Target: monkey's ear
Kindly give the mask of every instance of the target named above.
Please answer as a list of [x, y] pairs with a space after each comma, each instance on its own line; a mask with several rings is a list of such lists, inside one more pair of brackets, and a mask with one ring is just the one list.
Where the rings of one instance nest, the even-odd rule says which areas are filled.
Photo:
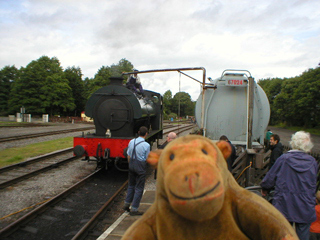
[[158, 149], [154, 151], [152, 151], [150, 152], [147, 159], [148, 164], [152, 166], [155, 170], [157, 168], [158, 162], [161, 154], [163, 150], [162, 149]]
[[226, 159], [230, 156], [232, 151], [231, 147], [229, 143], [225, 141], [218, 141], [216, 144], [222, 153], [225, 159]]

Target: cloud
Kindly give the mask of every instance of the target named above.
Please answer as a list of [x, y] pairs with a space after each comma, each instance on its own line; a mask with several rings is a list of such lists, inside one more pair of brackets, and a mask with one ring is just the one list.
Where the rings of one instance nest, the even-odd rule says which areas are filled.
[[[152, 1], [140, 0], [79, 1], [71, 0], [24, 0], [8, 1], [0, 0], [0, 49], [1, 53], [0, 68], [9, 65], [24, 66], [43, 55], [57, 57], [65, 68], [69, 66], [80, 66], [85, 77], [93, 77], [101, 66], [108, 66], [126, 57], [138, 70], [186, 67], [206, 67], [208, 77], [217, 78], [226, 68], [248, 69], [256, 79], [271, 77], [292, 77], [300, 74], [306, 69], [316, 67], [319, 61], [320, 15], [314, 11], [320, 8], [320, 2], [316, 0], [287, 0], [281, 1], [243, 0], [239, 1], [231, 0], [156, 0]], [[163, 92], [172, 88], [173, 95], [178, 89], [179, 73], [146, 74], [142, 81], [146, 88]], [[180, 90], [188, 92], [195, 101], [200, 88], [197, 83], [193, 84], [184, 80]], [[198, 79], [202, 80], [201, 74], [195, 73]]]

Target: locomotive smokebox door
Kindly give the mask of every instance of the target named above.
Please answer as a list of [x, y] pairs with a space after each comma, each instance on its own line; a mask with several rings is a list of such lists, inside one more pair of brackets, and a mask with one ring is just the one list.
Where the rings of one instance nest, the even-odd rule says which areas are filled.
[[[104, 127], [104, 128], [108, 128], [112, 131], [117, 130], [123, 127], [129, 120], [130, 113], [129, 110], [130, 109], [129, 104], [124, 102], [124, 99], [114, 99], [116, 98], [108, 99], [104, 99], [102, 98], [100, 103], [94, 111], [95, 111], [94, 115], [96, 116], [95, 121], [98, 121], [100, 125]], [[101, 134], [96, 133], [99, 135]]]

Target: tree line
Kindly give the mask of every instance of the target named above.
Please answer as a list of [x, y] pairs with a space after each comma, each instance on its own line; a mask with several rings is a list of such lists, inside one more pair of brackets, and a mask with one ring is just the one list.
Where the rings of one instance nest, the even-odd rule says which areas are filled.
[[[35, 116], [45, 114], [67, 116], [79, 116], [85, 107], [85, 103], [92, 93], [102, 87], [106, 86], [110, 83], [109, 78], [113, 76], [121, 76], [123, 72], [130, 72], [134, 67], [132, 63], [126, 59], [122, 59], [116, 64], [109, 66], [102, 66], [93, 77], [84, 79], [80, 67], [71, 66], [63, 69], [59, 60], [55, 57], [42, 56], [38, 59], [32, 61], [25, 67], [18, 69], [14, 66], [5, 66], [0, 71], [0, 116], [5, 116], [19, 112], [21, 107], [25, 107], [27, 113]], [[290, 78], [271, 78], [258, 80], [259, 84], [266, 93], [270, 103], [271, 113], [270, 124], [275, 125], [279, 124], [309, 128], [320, 127], [320, 67], [313, 69], [309, 69], [298, 76]], [[172, 118], [190, 116], [194, 115], [195, 102], [191, 100], [190, 94], [183, 92], [178, 92], [173, 96], [171, 90], [167, 90], [163, 95], [164, 113], [165, 119]]]
[[265, 91], [269, 100], [271, 112], [270, 124], [272, 125], [297, 126], [307, 128], [319, 128], [320, 126], [320, 67], [313, 69], [309, 69], [298, 76], [290, 78], [272, 78], [259, 80], [259, 84]]
[[[87, 99], [97, 90], [102, 87], [107, 86], [110, 82], [109, 78], [122, 76], [122, 72], [130, 72], [133, 68], [133, 64], [129, 61], [125, 59], [121, 59], [118, 63], [110, 66], [102, 66], [93, 77], [84, 79], [80, 67], [71, 66], [63, 69], [59, 60], [55, 57], [42, 56], [38, 59], [32, 61], [25, 67], [18, 69], [14, 66], [5, 66], [0, 71], [0, 116], [5, 116], [19, 112], [22, 106], [26, 109], [26, 113], [36, 116], [44, 114], [67, 116], [79, 116], [84, 109]], [[192, 102], [190, 95], [184, 92], [177, 93], [173, 98], [171, 91], [169, 90], [165, 93], [164, 104], [165, 117], [193, 115], [194, 111], [195, 102]], [[176, 106], [180, 102], [180, 107]]]

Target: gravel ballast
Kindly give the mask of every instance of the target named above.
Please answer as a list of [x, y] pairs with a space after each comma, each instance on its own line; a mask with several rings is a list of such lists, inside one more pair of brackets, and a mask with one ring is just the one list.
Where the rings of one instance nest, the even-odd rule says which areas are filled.
[[[82, 161], [79, 159], [58, 168], [31, 178], [24, 182], [13, 185], [4, 189], [0, 189], [0, 218], [16, 212], [47, 200], [63, 191], [71, 186], [79, 180], [85, 177], [94, 171], [97, 163], [93, 162]], [[11, 132], [19, 133], [21, 135], [30, 133], [52, 131], [71, 128], [70, 127], [82, 127], [89, 126], [86, 124], [58, 124], [56, 128], [51, 126], [47, 127], [17, 128], [0, 128], [0, 133], [2, 137], [15, 135]], [[53, 135], [45, 137], [35, 138], [10, 142], [1, 144], [0, 150], [7, 148], [25, 146], [32, 143], [42, 142], [72, 136], [80, 136], [82, 132], [75, 132], [65, 134]], [[0, 220], [0, 229], [1, 229], [35, 208], [31, 208], [29, 209], [13, 215], [4, 219]], [[149, 169], [145, 189], [148, 190], [155, 190], [154, 170]], [[72, 152], [64, 156], [59, 158], [72, 157]]]

